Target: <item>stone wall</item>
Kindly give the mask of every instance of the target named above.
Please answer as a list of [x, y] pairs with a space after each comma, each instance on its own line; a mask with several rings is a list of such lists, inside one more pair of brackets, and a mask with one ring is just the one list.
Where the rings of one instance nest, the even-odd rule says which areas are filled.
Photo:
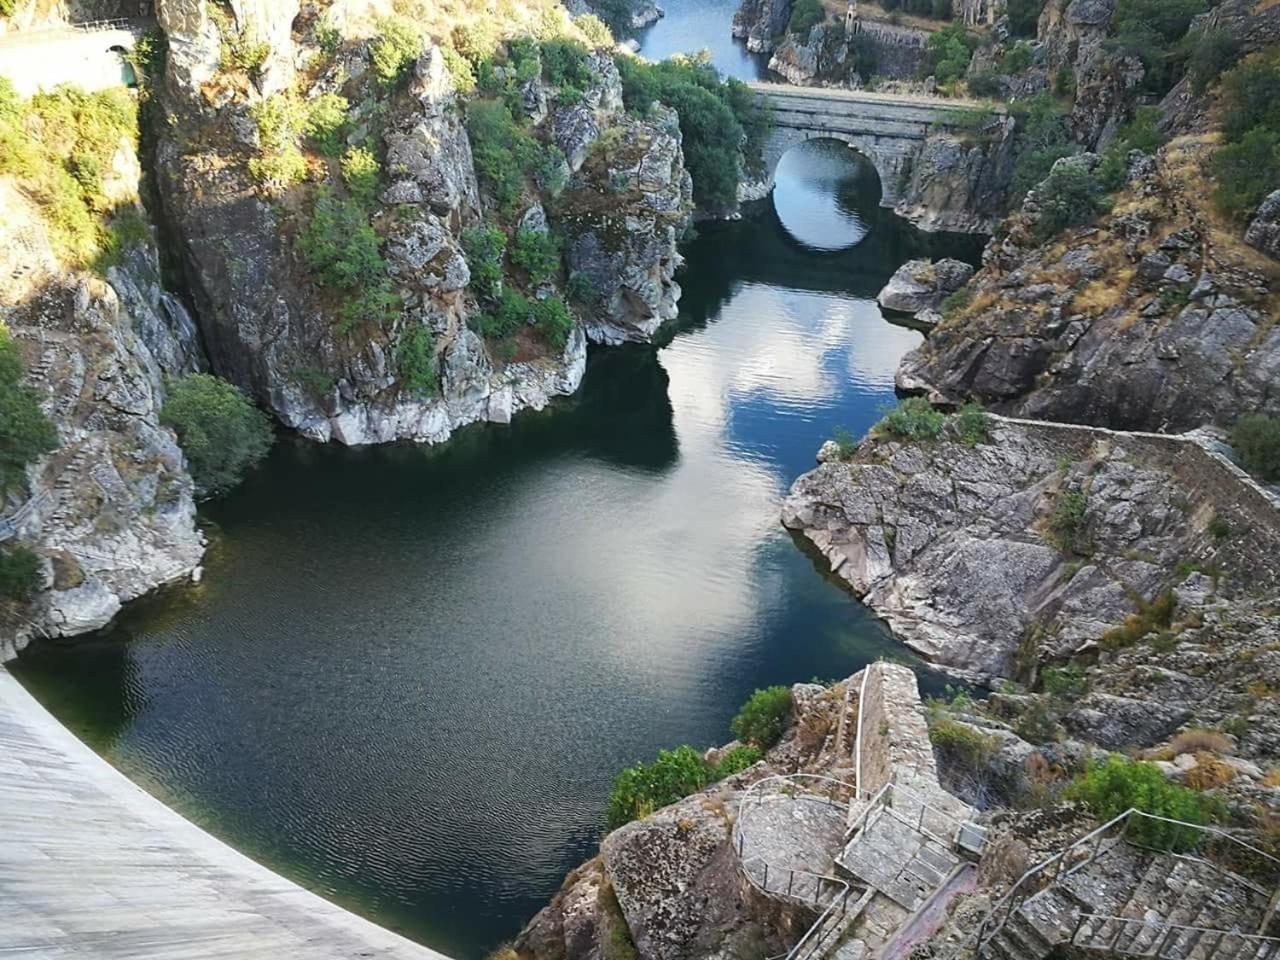
[[858, 748], [861, 758], [861, 776], [860, 789], [864, 796], [873, 795], [890, 780], [921, 792], [933, 792], [926, 788], [941, 789], [915, 673], [901, 664], [878, 662], [868, 666], [860, 706], [861, 730]]

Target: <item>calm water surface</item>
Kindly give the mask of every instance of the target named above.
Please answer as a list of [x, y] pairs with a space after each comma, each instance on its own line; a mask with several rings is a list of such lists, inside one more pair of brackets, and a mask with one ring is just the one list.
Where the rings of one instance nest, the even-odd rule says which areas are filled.
[[725, 75], [744, 80], [762, 79], [767, 75], [768, 54], [754, 54], [747, 51], [745, 44], [731, 37], [731, 22], [740, 0], [659, 0], [658, 5], [665, 10], [665, 16], [651, 26], [637, 33], [641, 55], [652, 60], [661, 60], [676, 54], [693, 54], [706, 51], [717, 68]]
[[666, 346], [594, 351], [581, 394], [542, 414], [522, 414], [512, 426], [469, 428], [444, 448], [341, 449], [285, 440], [238, 491], [202, 511], [215, 536], [204, 584], [136, 604], [106, 635], [28, 651], [16, 669], [57, 714], [130, 776], [220, 836], [312, 888], [442, 951], [472, 959], [510, 936], [554, 893], [566, 871], [595, 852], [609, 780], [619, 768], [683, 741], [702, 747], [728, 739], [727, 723], [745, 695], [758, 686], [848, 675], [875, 655], [903, 656], [881, 626], [819, 571], [778, 524], [779, 498], [838, 423], [859, 434], [891, 400], [894, 365], [920, 335], [885, 322], [872, 298], [897, 265], [926, 248], [878, 206], [875, 173], [840, 144], [815, 142], [784, 157], [775, 203], [752, 221], [707, 227], [687, 248], [680, 321]]

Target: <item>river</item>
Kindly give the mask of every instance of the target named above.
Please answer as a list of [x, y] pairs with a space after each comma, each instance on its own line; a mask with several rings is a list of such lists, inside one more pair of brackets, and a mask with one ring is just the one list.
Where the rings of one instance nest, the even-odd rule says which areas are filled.
[[[593, 350], [580, 395], [506, 426], [470, 427], [445, 446], [350, 450], [284, 438], [265, 465], [232, 494], [201, 509], [214, 540], [204, 581], [133, 605], [102, 635], [28, 649], [14, 669], [59, 717], [137, 782], [245, 852], [367, 916], [458, 958], [477, 958], [516, 932], [558, 887], [566, 871], [595, 853], [610, 782], [617, 769], [684, 741], [702, 747], [729, 740], [728, 721], [751, 689], [770, 684], [847, 676], [875, 656], [906, 657], [882, 626], [822, 572], [778, 524], [779, 498], [838, 424], [859, 435], [893, 402], [893, 368], [921, 335], [884, 321], [873, 297], [898, 264], [914, 254], [977, 254], [975, 245], [925, 241], [879, 207], [875, 170], [840, 144], [815, 141], [784, 156], [773, 201], [744, 222], [704, 225], [686, 248], [680, 317], [663, 346]], [[940, 680], [924, 671], [925, 689], [938, 691]]]

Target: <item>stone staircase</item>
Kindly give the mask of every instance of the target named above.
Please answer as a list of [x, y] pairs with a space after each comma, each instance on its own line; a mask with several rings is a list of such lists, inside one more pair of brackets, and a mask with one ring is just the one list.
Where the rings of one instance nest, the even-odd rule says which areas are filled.
[[921, 831], [890, 807], [878, 807], [870, 813], [865, 824], [836, 858], [837, 869], [856, 879], [859, 883], [876, 889], [908, 911], [917, 910], [961, 863], [960, 858], [936, 839]]
[[1041, 960], [1064, 948], [1110, 956], [1153, 957], [1168, 960], [1280, 960], [1280, 941], [1260, 935], [1270, 915], [1271, 897], [1261, 887], [1207, 861], [1174, 853], [1150, 851], [1117, 839], [1093, 857], [1062, 872], [1050, 885], [1022, 901], [999, 929], [982, 944], [981, 955], [992, 960]]

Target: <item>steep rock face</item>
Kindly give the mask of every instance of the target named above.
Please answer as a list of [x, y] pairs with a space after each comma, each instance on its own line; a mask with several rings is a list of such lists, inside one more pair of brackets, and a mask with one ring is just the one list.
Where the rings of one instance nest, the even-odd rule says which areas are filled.
[[990, 233], [1006, 211], [1015, 158], [1014, 119], [1000, 116], [992, 120], [980, 143], [945, 133], [930, 134], [913, 161], [910, 179], [895, 209], [896, 213], [927, 231]]
[[[768, 67], [794, 84], [814, 84], [862, 87], [863, 74], [906, 80], [915, 78], [924, 59], [928, 32], [883, 20], [875, 20], [850, 16], [846, 22], [818, 24], [804, 38], [787, 33], [778, 40]], [[859, 61], [859, 48], [870, 62]]]
[[1042, 215], [1037, 190], [1029, 195], [1022, 212], [1006, 221], [1006, 232], [987, 246], [983, 268], [970, 284], [970, 304], [948, 318], [900, 365], [899, 386], [951, 401], [973, 398], [1005, 413], [1134, 429], [1181, 430], [1211, 423], [1227, 425], [1244, 412], [1280, 413], [1280, 328], [1272, 323], [1277, 264], [1222, 230], [1205, 206], [1211, 187], [1202, 179], [1210, 147], [1195, 138], [1183, 138], [1165, 148], [1158, 163], [1140, 159], [1131, 168], [1131, 181], [1097, 226], [1072, 230], [1041, 244], [1036, 231]]
[[1008, 5], [1007, 0], [953, 0], [952, 9], [952, 19], [962, 22], [968, 26], [992, 26], [1006, 13]]
[[792, 0], [742, 0], [733, 20], [732, 35], [736, 38], [745, 40], [748, 49], [753, 52], [767, 52], [772, 49], [776, 39], [786, 28], [791, 12]]
[[1259, 207], [1245, 234], [1245, 241], [1256, 248], [1274, 258], [1280, 259], [1280, 189], [1271, 193]]
[[[383, 258], [400, 307], [392, 321], [375, 330], [364, 324], [345, 332], [325, 294], [308, 274], [293, 244], [301, 212], [259, 196], [245, 173], [244, 153], [255, 141], [246, 101], [240, 99], [196, 113], [176, 109], [177, 122], [157, 153], [168, 217], [183, 241], [182, 251], [214, 369], [258, 397], [286, 424], [311, 438], [361, 444], [406, 439], [428, 442], [444, 441], [459, 425], [485, 420], [505, 423], [518, 409], [544, 407], [550, 398], [575, 391], [585, 368], [585, 340], [576, 326], [563, 350], [544, 356], [535, 351], [498, 362], [465, 321], [475, 309], [465, 294], [470, 275], [457, 238], [463, 228], [479, 221], [481, 198], [454, 87], [438, 48], [429, 48], [418, 61], [408, 87], [381, 122], [388, 177], [374, 218], [384, 237]], [[399, 344], [424, 327], [434, 339], [438, 389], [425, 394], [403, 388]], [[340, 60], [314, 79], [309, 98], [341, 88], [357, 97], [368, 72], [368, 48], [345, 49]], [[356, 115], [370, 116], [374, 102], [357, 99]], [[187, 76], [180, 71], [168, 75], [172, 85]]]
[[583, 164], [557, 205], [556, 222], [567, 238], [565, 255], [570, 270], [588, 278], [596, 299], [586, 325], [591, 340], [604, 343], [649, 340], [663, 322], [675, 318], [680, 290], [673, 277], [681, 261], [677, 246], [692, 211], [692, 181], [684, 165], [678, 119], [673, 111], [659, 108], [646, 122], [620, 116], [611, 130], [613, 145], [607, 150], [598, 150]]
[[264, 96], [285, 89], [294, 80], [294, 52], [291, 36], [292, 24], [300, 9], [299, 0], [228, 0], [229, 16], [207, 0], [157, 0], [156, 15], [168, 41], [166, 71], [168, 92], [196, 108], [206, 104], [201, 89], [215, 80], [219, 67], [223, 42], [250, 45], [266, 44], [266, 59], [255, 73], [255, 86]]
[[[863, 442], [848, 461], [840, 459], [833, 443], [820, 454], [821, 466], [797, 480], [783, 506], [783, 523], [805, 535], [829, 561], [832, 569], [911, 646], [952, 671], [987, 679], [1014, 676], [1041, 659], [1065, 658], [1086, 649], [1168, 589], [1185, 590], [1188, 611], [1218, 603], [1246, 605], [1280, 586], [1280, 515], [1274, 502], [1243, 473], [1198, 440], [1117, 433], [1107, 430], [993, 418], [989, 439], [969, 446], [949, 431], [940, 441], [909, 444], [874, 437]], [[1211, 597], [1193, 592], [1184, 563], [1212, 564], [1219, 574]], [[1209, 530], [1216, 518], [1234, 532], [1224, 541]]]
[[[8, 658], [35, 636], [71, 636], [105, 626], [125, 602], [196, 570], [203, 552], [203, 538], [196, 529], [192, 482], [173, 433], [159, 424], [163, 373], [180, 373], [200, 363], [199, 347], [187, 337], [191, 331], [163, 311], [163, 297], [145, 268], [155, 263], [155, 249], [145, 249], [111, 270], [109, 281], [58, 266], [36, 211], [6, 180], [0, 182], [0, 317], [23, 352], [31, 381], [58, 433], [59, 447], [28, 468], [28, 498], [14, 495], [4, 509], [0, 532], [35, 553], [42, 562], [42, 584], [33, 599], [0, 629], [0, 660]], [[162, 350], [163, 363], [148, 343]]]

